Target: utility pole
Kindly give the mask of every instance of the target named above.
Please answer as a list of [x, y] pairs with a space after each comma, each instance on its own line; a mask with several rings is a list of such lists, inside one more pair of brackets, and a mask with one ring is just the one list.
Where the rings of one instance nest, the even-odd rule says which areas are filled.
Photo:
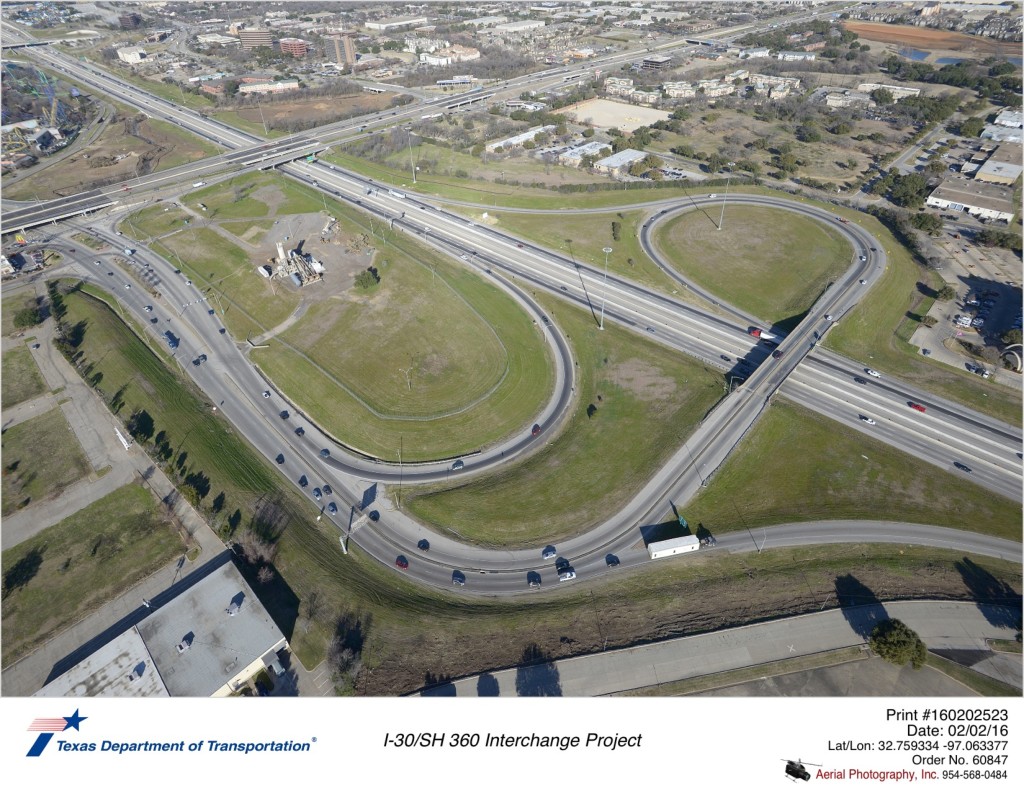
[[404, 441], [404, 435], [400, 435], [399, 461], [400, 463], [400, 478], [399, 482], [398, 495], [396, 499], [397, 509], [401, 510], [401, 492], [404, 474], [404, 469], [402, 461], [402, 453]]
[[731, 171], [727, 179], [726, 189], [723, 197], [721, 213], [720, 220], [718, 226], [718, 231], [722, 230], [724, 219], [724, 211], [728, 195], [728, 190], [731, 179]]
[[612, 248], [607, 246], [602, 249], [605, 255], [605, 263], [603, 285], [603, 291], [599, 329], [603, 331], [604, 327], [603, 325], [604, 321], [605, 307], [607, 292], [608, 257], [612, 250]]

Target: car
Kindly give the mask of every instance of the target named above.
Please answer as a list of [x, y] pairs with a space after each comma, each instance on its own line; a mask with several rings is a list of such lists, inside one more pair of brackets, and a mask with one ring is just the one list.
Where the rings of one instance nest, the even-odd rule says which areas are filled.
[[315, 499], [319, 501], [322, 496], [321, 488], [317, 487], [313, 489], [312, 493]]
[[330, 515], [336, 515], [338, 510], [336, 504], [333, 502], [329, 502], [327, 508], [327, 510]]
[[306, 476], [302, 475], [298, 480], [300, 487], [305, 488], [308, 484], [308, 480]]
[[369, 512], [368, 516], [371, 521], [378, 521], [380, 518], [380, 513], [375, 510]]
[[265, 399], [269, 399], [271, 394], [269, 390], [265, 391], [263, 391], [262, 395]]
[[190, 280], [186, 280], [186, 285], [190, 286], [192, 285], [192, 281]]
[[931, 354], [931, 350], [926, 348], [922, 348], [921, 351], [922, 355], [926, 356], [930, 356]]
[[605, 559], [607, 567], [617, 567], [620, 563], [620, 559], [615, 555], [610, 553], [606, 555]]
[[717, 194], [709, 194], [708, 197], [712, 199], [717, 198]]
[[871, 247], [870, 250], [872, 252], [877, 252], [877, 249], [873, 247]]
[[537, 436], [542, 432], [542, 428], [540, 424], [534, 424], [531, 430], [531, 436]]
[[35, 350], [39, 349], [41, 345], [39, 343], [35, 343], [33, 344], [32, 344], [31, 348]]
[[567, 292], [567, 287], [565, 286], [560, 286], [560, 290], [564, 292]]
[[288, 411], [286, 410], [282, 410], [279, 414], [280, 418], [283, 419], [287, 420], [290, 416]]
[[285, 458], [283, 454], [278, 454], [276, 458], [276, 462], [279, 464], [283, 464], [285, 462]]
[[113, 276], [114, 273], [111, 271], [107, 272], [108, 276]]
[[321, 458], [326, 458], [330, 457], [330, 453], [329, 449], [325, 448], [320, 451], [320, 454]]
[[532, 578], [528, 579], [528, 586], [531, 588], [541, 588], [541, 581], [539, 577], [537, 578]]
[[430, 547], [430, 542], [426, 539], [420, 539], [417, 544], [417, 548], [422, 551], [429, 551]]
[[870, 368], [866, 368], [865, 371], [866, 374], [874, 378], [881, 378], [881, 374], [874, 370]]
[[463, 460], [459, 459], [452, 463], [451, 468], [454, 471], [463, 469], [465, 465]]
[[145, 306], [144, 307], [144, 311], [147, 312], [152, 312], [153, 309], [151, 305], [147, 305]]
[[518, 243], [516, 247], [521, 249], [525, 246], [521, 243]]
[[198, 357], [192, 360], [192, 362], [193, 366], [197, 367], [201, 365], [201, 361]]
[[409, 565], [408, 560], [404, 556], [400, 555], [396, 558], [395, 565], [396, 567], [403, 570], [408, 569]]
[[908, 405], [913, 409], [922, 413], [926, 412], [926, 407], [918, 403], [914, 402], [908, 402]]
[[830, 314], [825, 314], [823, 318], [827, 321], [833, 321], [834, 317]]
[[333, 495], [333, 490], [329, 484], [325, 484], [321, 487], [325, 496]]
[[160, 320], [156, 317], [154, 317], [150, 319], [150, 323], [155, 324], [157, 324], [159, 321]]
[[298, 436], [303, 436], [305, 432], [303, 427], [300, 426], [295, 429], [295, 434]]
[[124, 286], [125, 289], [131, 289], [131, 284], [125, 283]]
[[860, 279], [859, 282], [862, 285], [866, 285], [866, 282], [868, 282], [864, 279]]
[[548, 560], [556, 557], [558, 551], [552, 546], [548, 546], [543, 550], [542, 555], [542, 559]]
[[859, 257], [860, 261], [864, 262], [867, 261], [867, 257], [863, 255], [862, 255], [860, 256]]
[[864, 422], [869, 425], [875, 425], [876, 421], [869, 417], [864, 415], [860, 415], [860, 420]]
[[463, 254], [459, 257], [463, 260], [468, 260], [468, 256], [464, 254]]
[[461, 571], [455, 570], [452, 574], [452, 583], [457, 586], [464, 587], [466, 582], [465, 575]]
[[94, 265], [101, 265], [101, 261], [99, 260], [95, 260], [94, 263]]
[[967, 473], [971, 473], [972, 469], [968, 466], [958, 461], [953, 463], [953, 465], [955, 468]]
[[781, 349], [776, 349], [772, 354], [773, 359], [780, 359], [783, 357], [784, 353]]
[[566, 581], [570, 581], [576, 578], [576, 574], [573, 569], [569, 568], [559, 574], [559, 581], [562, 582]]

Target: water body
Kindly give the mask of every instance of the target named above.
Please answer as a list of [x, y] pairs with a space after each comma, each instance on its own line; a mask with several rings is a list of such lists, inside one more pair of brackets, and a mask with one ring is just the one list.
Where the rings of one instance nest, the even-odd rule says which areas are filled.
[[899, 50], [900, 55], [914, 61], [923, 61], [930, 56], [931, 52], [918, 50], [910, 48], [904, 48]]
[[964, 61], [966, 59], [951, 57], [943, 57], [935, 60], [936, 65], [941, 65], [956, 64]]

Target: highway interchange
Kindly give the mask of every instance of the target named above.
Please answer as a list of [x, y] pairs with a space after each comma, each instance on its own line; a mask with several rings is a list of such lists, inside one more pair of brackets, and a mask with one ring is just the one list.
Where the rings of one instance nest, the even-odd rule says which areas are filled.
[[[467, 591], [495, 594], [528, 592], [527, 579], [554, 582], [554, 560], [541, 561], [540, 550], [486, 551], [431, 533], [398, 510], [385, 509], [378, 522], [349, 509], [374, 482], [416, 484], [481, 473], [526, 454], [554, 432], [573, 404], [573, 367], [569, 345], [528, 293], [540, 289], [593, 310], [602, 304], [605, 318], [746, 380], [718, 404], [678, 452], [618, 514], [557, 548], [582, 577], [612, 572], [609, 561], [627, 565], [648, 561], [636, 528], [662, 520], [670, 501], [686, 502], [706, 483], [777, 393], [945, 469], [958, 462], [970, 467], [973, 481], [1005, 496], [1021, 499], [1020, 430], [887, 377], [866, 377], [865, 366], [822, 350], [816, 343], [866, 295], [887, 266], [882, 247], [860, 227], [794, 200], [733, 194], [728, 204], [773, 206], [805, 214], [831, 226], [849, 240], [855, 252], [850, 266], [779, 346], [780, 360], [746, 332], [753, 318], [720, 303], [713, 312], [703, 310], [436, 207], [427, 198], [407, 192], [403, 198], [365, 178], [322, 163], [287, 162], [378, 122], [401, 123], [430, 110], [429, 102], [267, 143], [154, 97], [67, 58], [49, 53], [50, 65], [139, 108], [236, 149], [227, 154], [68, 200], [6, 213], [4, 228], [27, 227], [116, 204], [122, 211], [158, 196], [178, 195], [194, 179], [221, 173], [270, 167], [385, 219], [396, 232], [418, 235], [421, 241], [462, 259], [531, 312], [553, 353], [557, 378], [555, 390], [536, 420], [544, 429], [539, 439], [525, 426], [520, 434], [465, 460], [465, 468], [452, 471], [451, 460], [402, 467], [348, 453], [303, 417], [304, 437], [277, 416], [285, 408], [301, 418], [301, 411], [265, 381], [223, 329], [198, 284], [191, 285], [167, 262], [142, 248], [135, 254], [136, 271], [163, 296], [150, 315], [143, 307], [153, 302], [144, 288], [123, 289], [120, 270], [111, 284], [107, 264], [76, 263], [83, 277], [108, 289], [159, 336], [169, 328], [182, 340], [175, 355], [220, 412], [270, 460], [283, 453], [282, 472], [293, 482], [307, 475], [310, 488], [329, 482], [342, 509], [335, 520], [344, 546], [349, 540], [390, 566], [400, 554], [411, 562], [406, 573], [430, 584], [448, 586], [461, 574]], [[1020, 559], [1020, 544], [923, 526], [843, 522], [834, 529], [820, 523], [768, 528], [761, 538], [737, 532], [723, 535], [713, 551], [740, 551], [822, 541], [886, 541], [931, 544]], [[717, 210], [723, 198], [702, 195], [687, 202], [655, 201], [643, 230], [644, 248], [660, 266], [670, 269], [650, 240], [656, 226], [683, 211]], [[69, 231], [90, 225], [115, 251], [122, 246], [110, 219], [95, 217], [66, 221]], [[516, 96], [532, 80], [553, 77], [533, 75], [508, 84]], [[200, 353], [210, 359], [199, 367], [186, 364]], [[925, 404], [926, 415], [910, 410], [909, 402]], [[330, 458], [320, 458], [321, 448], [331, 448]], [[388, 486], [387, 498], [394, 504], [394, 486]], [[751, 364], [742, 370], [735, 367], [742, 358]], [[868, 427], [861, 415], [877, 421]], [[429, 552], [417, 547], [428, 540]]]

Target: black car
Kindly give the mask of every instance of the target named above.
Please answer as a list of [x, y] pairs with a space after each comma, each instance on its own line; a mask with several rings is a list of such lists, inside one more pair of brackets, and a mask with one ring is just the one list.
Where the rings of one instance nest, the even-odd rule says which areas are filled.
[[864, 385], [867, 384], [867, 381], [860, 377], [855, 377], [854, 380], [855, 383]]
[[972, 469], [968, 466], [958, 461], [953, 463], [954, 467], [966, 473], [971, 473]]
[[294, 433], [298, 436], [303, 436], [304, 434], [304, 428], [300, 426], [300, 427], [296, 428]]
[[429, 551], [430, 545], [428, 539], [421, 539], [417, 544], [418, 549], [422, 551]]
[[283, 419], [287, 420], [290, 416], [288, 411], [283, 409], [280, 413], [280, 417]]
[[279, 464], [283, 464], [285, 462], [285, 458], [283, 454], [278, 454], [276, 458], [276, 462]]
[[606, 555], [605, 561], [608, 567], [617, 567], [620, 563], [620, 559], [615, 555], [610, 553]]
[[784, 356], [784, 352], [778, 349], [777, 349], [772, 353], [772, 357], [775, 359], [780, 359]]

